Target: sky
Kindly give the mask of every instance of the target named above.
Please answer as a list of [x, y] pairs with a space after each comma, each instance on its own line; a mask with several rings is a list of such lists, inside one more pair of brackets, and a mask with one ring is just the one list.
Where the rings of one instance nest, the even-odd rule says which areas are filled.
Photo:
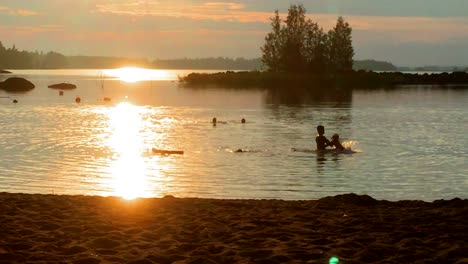
[[353, 29], [354, 59], [372, 59], [388, 61], [398, 66], [447, 65], [463, 66], [468, 65], [468, 0], [316, 0], [296, 1], [274, 0], [190, 0], [26, 0], [0, 0], [0, 40], [6, 48], [15, 45], [17, 49], [31, 51], [56, 51], [66, 55], [80, 55], [134, 57], [157, 59], [217, 57], [240, 57], [251, 58], [260, 57], [265, 36], [271, 29], [269, 19], [277, 8], [282, 18], [286, 17], [288, 7], [292, 4], [303, 4], [307, 11], [308, 17], [328, 31], [335, 23], [338, 16], [343, 16]]

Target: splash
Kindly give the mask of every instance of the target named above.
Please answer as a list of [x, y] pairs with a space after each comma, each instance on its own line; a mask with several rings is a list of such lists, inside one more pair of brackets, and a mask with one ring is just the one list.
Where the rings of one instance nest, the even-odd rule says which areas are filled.
[[343, 142], [342, 143], [343, 147], [348, 150], [351, 150], [355, 152], [362, 152], [356, 149], [356, 148], [359, 143], [359, 141], [345, 141]]

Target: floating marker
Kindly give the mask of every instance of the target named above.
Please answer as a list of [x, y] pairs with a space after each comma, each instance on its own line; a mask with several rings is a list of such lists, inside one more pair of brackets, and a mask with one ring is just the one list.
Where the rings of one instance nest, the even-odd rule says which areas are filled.
[[76, 97], [75, 101], [76, 103], [80, 103], [81, 102], [81, 98], [80, 97]]

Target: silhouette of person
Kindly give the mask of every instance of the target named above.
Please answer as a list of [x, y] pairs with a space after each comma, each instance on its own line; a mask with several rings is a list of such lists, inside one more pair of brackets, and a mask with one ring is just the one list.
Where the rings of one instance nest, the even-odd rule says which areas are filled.
[[242, 118], [241, 121], [242, 124], [245, 124], [246, 122], [245, 118]]
[[315, 142], [316, 140], [317, 151], [323, 151], [325, 150], [327, 146], [332, 146], [330, 141], [324, 136], [325, 132], [325, 130], [324, 126], [320, 125], [318, 126], [317, 127], [317, 131], [318, 135], [316, 137]]
[[342, 145], [339, 140], [339, 135], [337, 134], [333, 134], [332, 138], [330, 139], [332, 139], [330, 143], [331, 143], [331, 145], [335, 147], [335, 150], [337, 150], [341, 151], [345, 149]]

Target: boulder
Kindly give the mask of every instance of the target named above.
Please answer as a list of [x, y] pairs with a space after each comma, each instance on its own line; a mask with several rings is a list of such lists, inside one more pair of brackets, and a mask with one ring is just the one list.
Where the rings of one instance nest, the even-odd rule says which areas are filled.
[[11, 73], [11, 72], [4, 70], [0, 69], [0, 74], [6, 74]]
[[57, 84], [50, 85], [47, 87], [54, 89], [68, 90], [75, 89], [76, 87], [76, 85], [68, 83], [59, 83]]
[[11, 77], [2, 82], [0, 82], [0, 89], [2, 89], [8, 92], [24, 92], [29, 91], [35, 88], [35, 85], [29, 81], [23, 78], [19, 77]]

